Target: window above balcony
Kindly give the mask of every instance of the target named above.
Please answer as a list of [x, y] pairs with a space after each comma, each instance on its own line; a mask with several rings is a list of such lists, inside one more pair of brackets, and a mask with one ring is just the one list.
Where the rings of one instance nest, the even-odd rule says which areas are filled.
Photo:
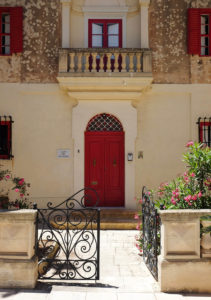
[[88, 30], [89, 48], [122, 48], [122, 20], [120, 19], [89, 19], [88, 22]]
[[148, 10], [149, 0], [134, 0], [130, 1], [124, 0], [102, 0], [90, 1], [86, 0], [82, 1], [70, 0], [60, 0], [62, 3], [62, 48], [132, 48], [149, 48], [148, 37]]

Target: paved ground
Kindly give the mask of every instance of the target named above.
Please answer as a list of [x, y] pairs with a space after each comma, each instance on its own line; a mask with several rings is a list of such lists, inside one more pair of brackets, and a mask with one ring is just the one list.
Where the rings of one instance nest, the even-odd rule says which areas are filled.
[[96, 300], [169, 300], [194, 300], [211, 299], [211, 295], [189, 295], [160, 293], [158, 285], [149, 272], [138, 253], [134, 244], [136, 231], [101, 231], [101, 279], [97, 282], [92, 282], [91, 285], [84, 282], [83, 283], [55, 284], [51, 285], [47, 283], [39, 283], [35, 290], [0, 290], [0, 298], [7, 300], [13, 299], [16, 300], [32, 300], [36, 299], [43, 300]]

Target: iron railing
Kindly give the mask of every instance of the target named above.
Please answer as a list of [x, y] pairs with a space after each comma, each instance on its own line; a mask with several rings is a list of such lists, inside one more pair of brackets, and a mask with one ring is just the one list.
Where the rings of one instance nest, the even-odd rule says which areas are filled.
[[12, 152], [12, 123], [14, 123], [11, 116], [9, 116], [3, 115], [5, 116], [0, 116], [0, 159], [10, 159], [13, 157]]
[[98, 202], [98, 194], [92, 189], [85, 188], [79, 191], [60, 204], [55, 206], [49, 202], [46, 209], [38, 209], [37, 228], [38, 237], [37, 240], [37, 253], [39, 261], [38, 268], [39, 278], [50, 280], [99, 280], [100, 252], [100, 209], [96, 208], [96, 199]]
[[143, 259], [149, 270], [156, 280], [158, 280], [158, 260], [157, 258], [160, 252], [160, 218], [156, 208], [155, 207], [153, 202], [150, 198], [150, 194], [146, 187], [143, 187], [142, 192], [142, 219], [143, 241]]
[[211, 117], [208, 118], [206, 117], [203, 118], [199, 117], [197, 122], [198, 126], [198, 138], [199, 142], [206, 144], [209, 147], [211, 147]]

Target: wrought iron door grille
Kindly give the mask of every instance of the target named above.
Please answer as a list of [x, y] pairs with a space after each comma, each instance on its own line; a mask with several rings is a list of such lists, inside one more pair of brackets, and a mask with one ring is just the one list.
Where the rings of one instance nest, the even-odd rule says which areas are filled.
[[142, 219], [143, 241], [143, 259], [148, 268], [156, 280], [158, 280], [158, 268], [157, 264], [158, 260], [157, 259], [158, 255], [160, 252], [160, 221], [159, 214], [158, 214], [153, 202], [150, 198], [149, 193], [146, 187], [143, 187], [142, 192]]
[[211, 147], [211, 117], [209, 118], [203, 117], [205, 118], [198, 118], [198, 123], [197, 121], [198, 127], [199, 142], [206, 144], [209, 147]]
[[[83, 189], [78, 192], [57, 206], [53, 206], [51, 202], [47, 204], [47, 209], [38, 209], [38, 218], [37, 220], [38, 236], [37, 248], [39, 261], [38, 268], [40, 279], [63, 280], [99, 280], [99, 261], [100, 255], [99, 251], [100, 247], [100, 210], [95, 207], [86, 207], [85, 202], [89, 201], [85, 198], [90, 198], [90, 194], [94, 193], [97, 200], [98, 197], [95, 191], [91, 189]], [[80, 201], [76, 199], [80, 197]]]
[[89, 122], [87, 126], [86, 131], [123, 131], [123, 129], [122, 125], [118, 119], [114, 116], [109, 114], [103, 113], [93, 117]]

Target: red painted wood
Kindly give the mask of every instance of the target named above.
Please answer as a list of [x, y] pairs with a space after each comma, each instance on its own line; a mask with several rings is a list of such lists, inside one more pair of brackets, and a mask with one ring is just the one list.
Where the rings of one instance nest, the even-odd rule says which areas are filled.
[[94, 23], [98, 23], [103, 24], [103, 48], [108, 48], [108, 38], [107, 25], [111, 23], [114, 23], [119, 24], [119, 47], [117, 48], [122, 48], [122, 20], [120, 19], [89, 19], [88, 22], [88, 44], [89, 48], [92, 48], [92, 24]]
[[[21, 7], [1, 7], [0, 10], [0, 29], [1, 27], [1, 14], [4, 13], [9, 13], [10, 15], [10, 34], [7, 35], [10, 35], [10, 55], [13, 53], [18, 53], [23, 51], [23, 8]], [[1, 51], [1, 28], [0, 31], [0, 54], [2, 54]], [[7, 55], [9, 54], [5, 54], [3, 55]]]
[[10, 8], [11, 14], [11, 53], [18, 53], [23, 51], [23, 8], [21, 7], [12, 7], [14, 8]]
[[188, 53], [191, 54], [200, 54], [200, 10], [195, 8], [191, 8], [189, 9], [188, 10]]
[[124, 158], [124, 132], [85, 132], [85, 187], [90, 187], [95, 189], [98, 193], [100, 197], [100, 201], [99, 206], [104, 207], [109, 207], [124, 206], [124, 188], [125, 184], [124, 177], [125, 179]]

